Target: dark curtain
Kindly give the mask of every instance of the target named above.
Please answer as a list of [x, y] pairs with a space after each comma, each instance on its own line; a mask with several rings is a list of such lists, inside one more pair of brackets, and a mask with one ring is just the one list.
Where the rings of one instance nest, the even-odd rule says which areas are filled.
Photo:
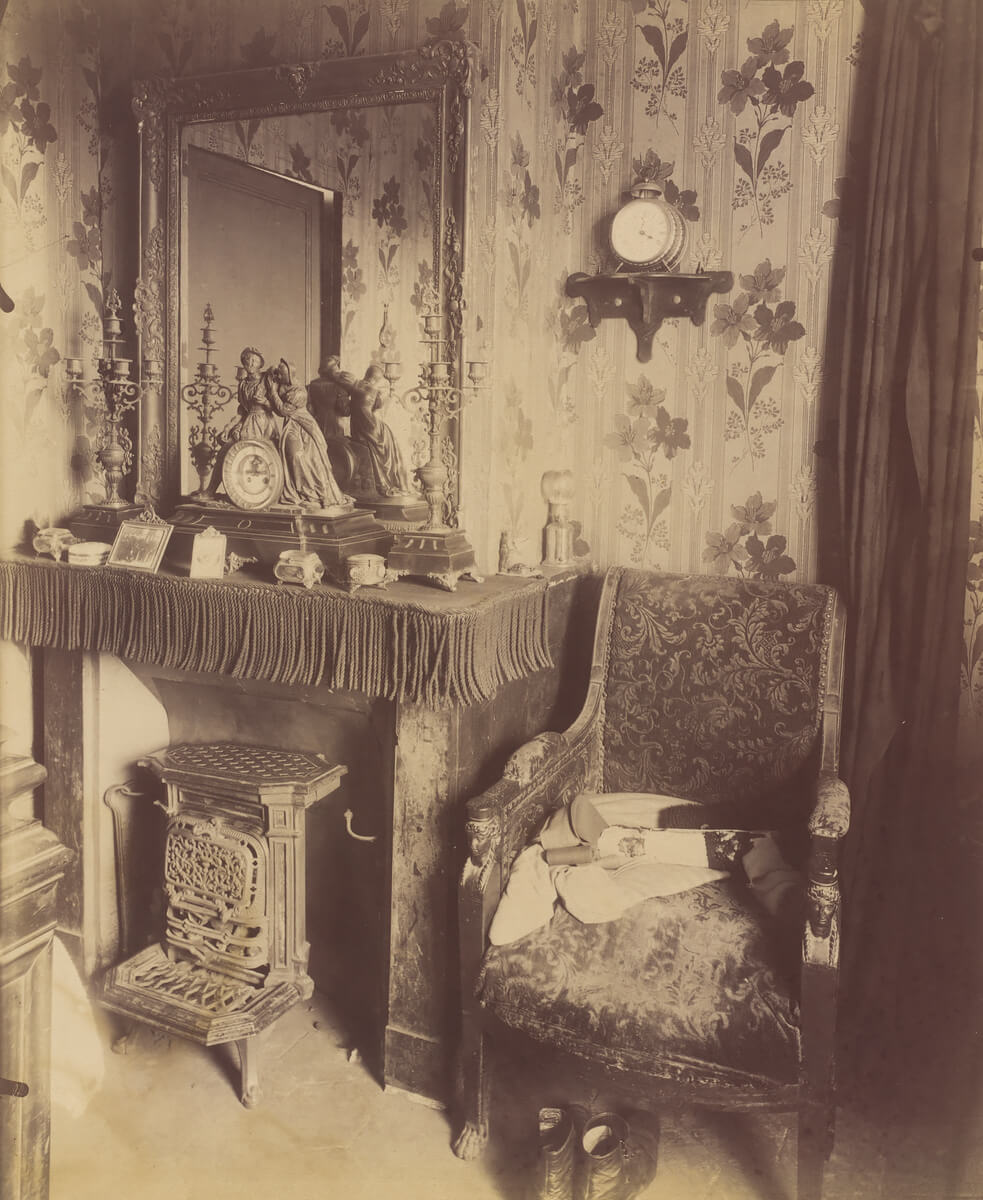
[[[917, 1035], [946, 1018], [944, 973], [952, 966], [954, 918], [969, 897], [959, 894], [953, 839], [956, 803], [952, 786], [968, 539], [979, 277], [973, 257], [983, 211], [983, 5], [978, 0], [867, 0], [848, 172], [853, 191], [844, 197], [827, 348], [825, 408], [829, 454], [822, 571], [845, 597], [850, 621], [841, 770], [852, 792], [853, 814], [841, 864], [844, 899], [842, 974], [846, 1061], [892, 1085], [911, 1072], [910, 1054], [928, 1053]], [[966, 920], [960, 936], [979, 936]]]

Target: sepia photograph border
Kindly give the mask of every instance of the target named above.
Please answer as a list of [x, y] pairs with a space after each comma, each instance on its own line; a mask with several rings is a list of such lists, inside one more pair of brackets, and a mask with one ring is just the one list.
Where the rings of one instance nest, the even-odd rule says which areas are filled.
[[[121, 522], [105, 565], [156, 574], [174, 527], [168, 523], [150, 524], [141, 520]], [[123, 558], [132, 550], [140, 550], [135, 556]], [[138, 540], [135, 536], [138, 530], [141, 536]]]

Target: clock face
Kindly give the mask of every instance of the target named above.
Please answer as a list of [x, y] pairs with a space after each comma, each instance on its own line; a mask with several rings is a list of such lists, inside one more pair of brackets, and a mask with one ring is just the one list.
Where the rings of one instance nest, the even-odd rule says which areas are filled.
[[278, 500], [283, 489], [284, 479], [282, 462], [276, 446], [266, 439], [247, 439], [233, 443], [226, 452], [222, 468], [222, 480], [229, 498], [236, 507], [252, 510], [265, 509]]
[[669, 268], [677, 263], [682, 252], [684, 236], [683, 220], [676, 209], [664, 202], [641, 198], [636, 198], [624, 205], [614, 216], [610, 230], [610, 242], [613, 251], [622, 261], [631, 265], [642, 266], [662, 263]]

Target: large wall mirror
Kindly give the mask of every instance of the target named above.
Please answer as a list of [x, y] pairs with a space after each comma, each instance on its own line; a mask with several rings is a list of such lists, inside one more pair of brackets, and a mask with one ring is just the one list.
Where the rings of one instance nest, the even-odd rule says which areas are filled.
[[[345, 368], [358, 375], [381, 356], [381, 342], [402, 365], [401, 389], [412, 387], [421, 357], [421, 318], [426, 311], [443, 313], [449, 361], [461, 370], [468, 105], [474, 74], [475, 48], [465, 43], [438, 43], [412, 52], [239, 71], [204, 77], [147, 80], [136, 86], [134, 104], [141, 130], [141, 272], [135, 301], [143, 358], [163, 362], [163, 387], [147, 396], [141, 411], [139, 493], [167, 510], [196, 483], [189, 445], [192, 418], [181, 402], [181, 388], [193, 380], [202, 352], [205, 307], [210, 305], [212, 360], [233, 395], [224, 420], [234, 416], [236, 367], [245, 346], [256, 346], [269, 362], [285, 356], [308, 382], [325, 355], [338, 352]], [[423, 446], [411, 407], [392, 406], [392, 420], [409, 451]], [[454, 456], [456, 431], [448, 430]]]

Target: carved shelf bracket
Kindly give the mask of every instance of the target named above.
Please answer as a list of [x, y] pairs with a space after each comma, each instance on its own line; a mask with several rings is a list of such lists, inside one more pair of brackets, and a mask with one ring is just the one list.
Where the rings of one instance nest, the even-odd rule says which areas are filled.
[[704, 324], [707, 301], [712, 294], [724, 294], [733, 288], [733, 272], [722, 271], [693, 274], [636, 271], [590, 275], [582, 272], [570, 275], [566, 284], [566, 295], [586, 300], [591, 325], [596, 328], [601, 319], [610, 317], [625, 318], [637, 339], [637, 359], [647, 363], [651, 358], [653, 337], [666, 319], [688, 317], [697, 326]]

